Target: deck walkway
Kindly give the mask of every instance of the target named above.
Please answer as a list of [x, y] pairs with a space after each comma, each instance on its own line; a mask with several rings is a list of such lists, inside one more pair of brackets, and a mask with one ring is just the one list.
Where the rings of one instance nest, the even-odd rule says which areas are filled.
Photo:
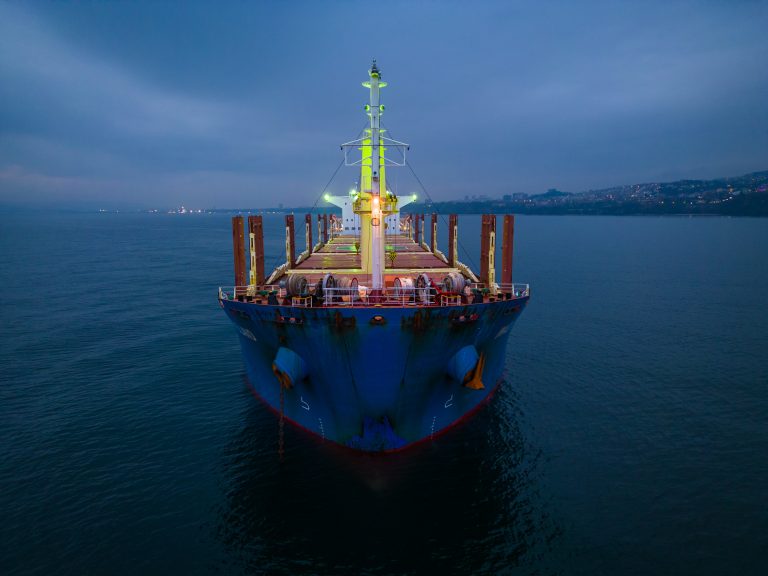
[[[335, 237], [296, 266], [291, 273], [302, 273], [312, 277], [331, 271], [335, 274], [354, 273], [360, 273], [360, 256], [355, 249], [356, 236], [345, 235]], [[394, 269], [390, 267], [389, 262], [385, 256], [386, 264], [385, 275], [398, 273], [398, 271], [441, 270], [447, 272], [453, 269], [445, 261], [416, 243], [405, 235], [398, 234], [386, 236], [386, 251], [393, 247], [397, 254]]]

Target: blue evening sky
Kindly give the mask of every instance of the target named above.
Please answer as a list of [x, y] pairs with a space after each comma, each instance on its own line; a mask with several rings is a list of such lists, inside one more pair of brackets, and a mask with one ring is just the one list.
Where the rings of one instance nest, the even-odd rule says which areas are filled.
[[[368, 94], [360, 85], [374, 56], [390, 86], [383, 91], [384, 122], [393, 137], [411, 143], [411, 163], [435, 200], [520, 192], [539, 193], [555, 187], [569, 192], [640, 182], [736, 175], [768, 168], [768, 2], [750, 1], [581, 2], [426, 2], [0, 2], [0, 204], [87, 207], [255, 207], [312, 205], [340, 160], [339, 143], [353, 139], [366, 121], [362, 107]], [[406, 168], [390, 171], [390, 182], [400, 194], [418, 191]], [[332, 183], [330, 192], [346, 191], [357, 175], [348, 167]]]

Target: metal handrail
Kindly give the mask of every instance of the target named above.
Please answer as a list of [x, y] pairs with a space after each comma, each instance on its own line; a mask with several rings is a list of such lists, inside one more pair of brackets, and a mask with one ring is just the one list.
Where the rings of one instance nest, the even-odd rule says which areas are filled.
[[225, 287], [219, 287], [219, 299], [237, 299], [238, 296], [246, 296], [255, 297], [261, 295], [260, 293], [276, 292], [278, 297], [285, 297], [286, 293], [285, 289], [276, 284], [272, 284], [268, 285], [252, 285]]
[[379, 305], [386, 306], [400, 306], [419, 305], [427, 306], [435, 304], [435, 298], [430, 288], [400, 287], [388, 287], [378, 292], [364, 286], [359, 286], [357, 288], [343, 287], [325, 288], [324, 293], [324, 306], [363, 306], [367, 307]]
[[512, 293], [516, 297], [526, 297], [530, 295], [530, 288], [529, 284], [519, 283], [503, 283], [498, 285], [498, 291], [505, 293]]
[[[424, 288], [400, 286], [388, 286], [377, 293], [365, 285], [356, 287], [326, 287], [322, 294], [322, 307], [331, 307], [412, 306], [437, 306], [444, 305], [445, 300], [437, 297], [438, 292], [431, 287]], [[267, 304], [262, 300], [272, 293], [281, 301], [289, 296], [286, 289], [277, 284], [219, 287], [219, 300], [235, 300], [239, 297], [250, 300], [262, 298], [261, 304]], [[497, 293], [512, 294], [516, 299], [531, 295], [529, 284], [513, 283], [511, 284], [496, 284]], [[318, 296], [316, 285], [310, 285], [305, 296]], [[487, 285], [480, 283], [472, 283], [468, 286], [472, 289], [483, 289]]]

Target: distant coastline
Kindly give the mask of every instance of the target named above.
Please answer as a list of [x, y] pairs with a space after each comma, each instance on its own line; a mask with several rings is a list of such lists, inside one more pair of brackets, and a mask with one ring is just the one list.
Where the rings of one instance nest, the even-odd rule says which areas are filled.
[[666, 183], [650, 183], [629, 185], [575, 193], [568, 193], [553, 189], [539, 195], [513, 194], [494, 199], [482, 197], [467, 197], [462, 201], [451, 201], [413, 204], [408, 206], [408, 212], [475, 213], [503, 213], [569, 215], [715, 215], [768, 217], [768, 170], [736, 177], [707, 180], [682, 180]]
[[[403, 213], [455, 213], [459, 214], [508, 213], [539, 215], [647, 215], [768, 217], [768, 170], [740, 176], [707, 180], [680, 180], [672, 182], [635, 184], [573, 193], [552, 189], [540, 194], [515, 193], [492, 199], [483, 195], [466, 197], [462, 200], [430, 202], [419, 201], [408, 205]], [[94, 211], [109, 213], [122, 212], [172, 214], [245, 213], [341, 213], [338, 208], [322, 202], [313, 206], [287, 207], [282, 205], [260, 208], [187, 208], [183, 206], [174, 208], [122, 208], [98, 209]], [[2, 211], [30, 210], [20, 206], [0, 205]], [[94, 212], [92, 208], [80, 207], [63, 210], [78, 212]], [[45, 210], [58, 210], [48, 206]]]

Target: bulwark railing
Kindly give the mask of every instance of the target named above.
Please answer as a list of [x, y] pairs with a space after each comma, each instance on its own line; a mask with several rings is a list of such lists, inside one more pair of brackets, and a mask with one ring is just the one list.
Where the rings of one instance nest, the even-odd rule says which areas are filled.
[[277, 284], [252, 286], [219, 287], [219, 300], [234, 300], [262, 305], [276, 305], [302, 307], [328, 307], [417, 306], [451, 306], [508, 300], [527, 297], [530, 293], [529, 285], [520, 283], [496, 285], [493, 290], [480, 283], [474, 283], [467, 286], [462, 293], [453, 293], [441, 291], [439, 286], [420, 287], [390, 286], [377, 292], [365, 286], [321, 288], [312, 284], [303, 294], [289, 294], [286, 288]]

